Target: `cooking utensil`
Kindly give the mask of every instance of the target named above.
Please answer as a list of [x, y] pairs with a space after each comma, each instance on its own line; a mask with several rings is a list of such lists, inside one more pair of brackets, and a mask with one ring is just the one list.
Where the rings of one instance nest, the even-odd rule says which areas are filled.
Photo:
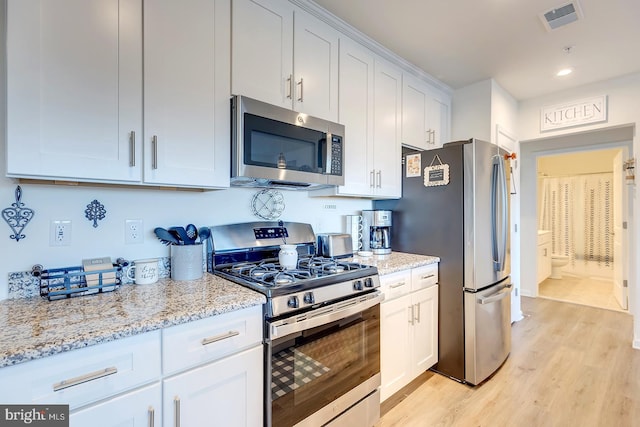
[[180, 243], [179, 242], [178, 240], [172, 233], [165, 229], [160, 227], [154, 228], [154, 232], [158, 238], [163, 244], [168, 245], [172, 244], [176, 245]]
[[198, 231], [195, 225], [193, 224], [188, 224], [186, 227], [186, 233], [189, 239], [189, 242], [184, 242], [187, 244], [195, 244], [195, 242], [198, 236]]
[[199, 238], [201, 243], [204, 243], [210, 236], [210, 228], [208, 227], [201, 227], [199, 230]]
[[178, 226], [173, 227], [169, 228], [169, 232], [173, 233], [178, 238], [179, 242], [179, 244], [183, 245], [187, 244], [190, 240], [184, 227]]

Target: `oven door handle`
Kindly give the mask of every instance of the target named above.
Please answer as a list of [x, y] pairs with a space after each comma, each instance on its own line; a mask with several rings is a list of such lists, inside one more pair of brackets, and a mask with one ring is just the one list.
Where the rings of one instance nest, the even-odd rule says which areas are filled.
[[[380, 292], [376, 292], [371, 294], [367, 294], [368, 299], [354, 298], [353, 305], [348, 305], [343, 308], [341, 306], [345, 305], [344, 301], [327, 307], [317, 309], [320, 313], [315, 316], [292, 322], [287, 319], [268, 324], [269, 340], [316, 327], [342, 319], [361, 312], [381, 303], [384, 299], [384, 295]], [[307, 316], [314, 312], [307, 312]]]

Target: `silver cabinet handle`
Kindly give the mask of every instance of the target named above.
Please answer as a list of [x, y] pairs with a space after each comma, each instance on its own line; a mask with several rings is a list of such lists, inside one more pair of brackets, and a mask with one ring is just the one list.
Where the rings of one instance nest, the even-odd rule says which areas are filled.
[[84, 383], [90, 381], [108, 376], [114, 374], [118, 372], [116, 367], [109, 367], [104, 369], [76, 377], [66, 380], [61, 381], [53, 385], [53, 392], [57, 391]]
[[155, 425], [155, 411], [153, 407], [151, 405], [148, 409], [148, 427], [154, 427]]
[[377, 188], [381, 188], [381, 170], [378, 170], [377, 175]]
[[400, 282], [390, 285], [390, 288], [397, 288], [405, 285], [407, 283], [403, 281], [404, 282]]
[[298, 100], [299, 102], [303, 102], [303, 78], [301, 77], [299, 82], [297, 83], [299, 86], [300, 87]]
[[202, 346], [206, 345], [223, 340], [236, 336], [240, 334], [238, 331], [229, 331], [228, 333], [216, 336], [205, 338], [201, 341]]
[[152, 169], [158, 169], [158, 142], [157, 137], [155, 134], [152, 138]]
[[422, 275], [421, 280], [423, 280], [431, 278], [435, 276], [435, 274], [428, 274], [430, 275], [423, 276]]
[[408, 307], [409, 311], [409, 323], [412, 325], [414, 325], [414, 306], [412, 305]]
[[285, 98], [292, 99], [293, 93], [293, 77], [291, 73], [288, 78], [286, 80], [288, 84], [288, 94]]
[[180, 400], [179, 396], [175, 396], [174, 399], [174, 427], [180, 427]]
[[431, 130], [427, 130], [425, 131], [426, 137], [426, 142], [427, 144], [431, 144]]
[[431, 142], [434, 146], [436, 142], [435, 141], [435, 130], [431, 130]]
[[413, 305], [416, 307], [417, 307], [417, 314], [416, 319], [415, 319], [417, 323], [420, 323], [420, 305], [421, 304], [417, 303]]
[[135, 135], [135, 131], [131, 131], [129, 140], [130, 144], [130, 167], [135, 167], [136, 163], [136, 146]]
[[375, 170], [371, 170], [370, 175], [370, 188], [374, 188], [375, 187], [375, 183], [374, 178]]

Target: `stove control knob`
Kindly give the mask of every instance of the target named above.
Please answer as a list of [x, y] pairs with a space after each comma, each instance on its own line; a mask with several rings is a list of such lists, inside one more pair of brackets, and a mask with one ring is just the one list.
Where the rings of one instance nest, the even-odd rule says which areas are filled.
[[366, 278], [364, 282], [364, 286], [369, 288], [374, 287], [373, 279], [369, 277], [367, 278]]
[[314, 304], [315, 302], [315, 298], [313, 292], [306, 292], [304, 295], [303, 300], [305, 304]]
[[298, 308], [299, 306], [299, 301], [297, 296], [290, 296], [287, 303], [288, 307], [293, 308]]
[[357, 280], [353, 282], [353, 289], [356, 291], [362, 291], [363, 289], [363, 284], [361, 280]]

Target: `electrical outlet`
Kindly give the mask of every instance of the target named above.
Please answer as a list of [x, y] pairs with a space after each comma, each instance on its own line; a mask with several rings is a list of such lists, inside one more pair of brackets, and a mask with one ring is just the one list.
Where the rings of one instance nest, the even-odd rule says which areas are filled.
[[70, 220], [52, 220], [50, 224], [50, 246], [67, 246], [71, 245], [71, 229], [72, 224]]
[[143, 227], [143, 219], [129, 219], [125, 221], [125, 244], [140, 244], [144, 242]]

